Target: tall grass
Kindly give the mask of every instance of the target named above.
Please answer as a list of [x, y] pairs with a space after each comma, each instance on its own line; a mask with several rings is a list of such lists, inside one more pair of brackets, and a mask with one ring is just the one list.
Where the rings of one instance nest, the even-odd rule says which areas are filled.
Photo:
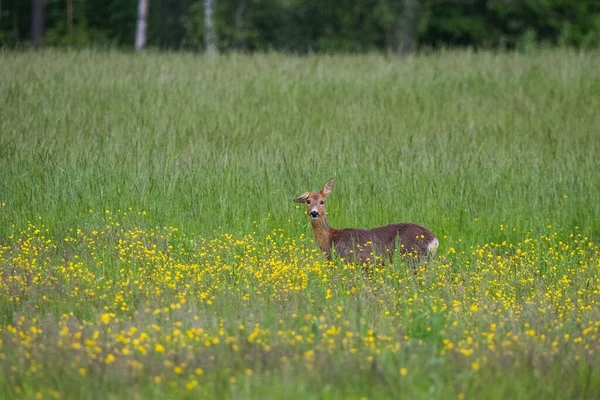
[[[600, 389], [600, 273], [600, 177], [597, 160], [600, 148], [600, 54], [558, 50], [530, 54], [443, 52], [399, 59], [377, 55], [339, 56], [227, 55], [209, 58], [188, 54], [132, 54], [89, 52], [0, 53], [0, 372], [0, 396], [19, 398], [198, 398], [460, 398], [589, 398]], [[317, 190], [331, 176], [337, 181], [327, 209], [334, 227], [383, 225], [392, 222], [417, 222], [429, 228], [440, 238], [439, 255], [413, 272], [402, 261], [366, 271], [357, 266], [325, 261], [313, 242], [306, 214], [292, 200], [304, 191]]]
[[441, 237], [460, 238], [470, 243], [488, 240], [500, 223], [525, 231], [538, 232], [550, 224], [568, 229], [576, 226], [595, 235], [599, 234], [600, 190], [597, 156], [600, 150], [600, 89], [599, 54], [564, 51], [542, 52], [535, 55], [452, 52], [403, 58], [387, 58], [382, 56], [294, 57], [276, 55], [203, 57], [183, 54], [148, 54], [137, 56], [115, 53], [73, 52], [0, 54], [0, 169], [0, 198], [11, 205], [0, 214], [0, 232], [7, 235], [11, 226], [40, 216], [58, 230], [72, 225], [88, 211], [131, 207], [146, 210], [152, 223], [176, 225], [187, 231], [210, 235], [213, 231], [246, 232], [256, 229], [252, 221], [261, 221], [264, 232], [280, 226], [294, 236], [307, 230], [306, 217], [296, 210], [291, 200], [302, 191], [318, 188], [328, 178], [335, 176], [338, 183], [328, 207], [333, 226], [373, 226], [390, 222], [413, 221], [429, 227]]

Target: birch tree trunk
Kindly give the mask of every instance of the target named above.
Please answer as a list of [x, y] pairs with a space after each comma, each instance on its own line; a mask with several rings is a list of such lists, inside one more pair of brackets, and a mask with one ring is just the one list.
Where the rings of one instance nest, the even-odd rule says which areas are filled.
[[138, 10], [136, 31], [135, 40], [135, 48], [136, 52], [141, 51], [144, 47], [146, 43], [147, 22], [148, 8], [148, 0], [138, 0]]
[[404, 0], [403, 3], [402, 32], [402, 36], [399, 50], [401, 54], [409, 54], [413, 52], [414, 48], [416, 32], [419, 16], [419, 0]]
[[33, 0], [32, 7], [32, 29], [31, 34], [34, 47], [38, 47], [40, 43], [39, 43], [44, 31], [44, 6], [45, 8], [44, 0]]
[[213, 54], [217, 52], [216, 45], [216, 34], [214, 26], [213, 18], [214, 0], [204, 0], [204, 38], [205, 50], [207, 54]]

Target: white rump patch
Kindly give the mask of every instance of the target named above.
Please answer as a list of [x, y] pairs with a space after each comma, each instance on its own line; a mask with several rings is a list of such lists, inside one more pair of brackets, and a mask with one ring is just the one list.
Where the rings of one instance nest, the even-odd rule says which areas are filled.
[[428, 253], [433, 254], [435, 253], [439, 245], [439, 242], [437, 238], [434, 238], [428, 245], [427, 247]]

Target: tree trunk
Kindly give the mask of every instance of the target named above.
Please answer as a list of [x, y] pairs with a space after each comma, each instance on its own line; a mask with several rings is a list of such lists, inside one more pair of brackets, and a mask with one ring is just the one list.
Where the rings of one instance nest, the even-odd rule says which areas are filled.
[[416, 31], [419, 15], [419, 0], [404, 0], [403, 2], [402, 35], [399, 52], [405, 55], [414, 52]]
[[148, 0], [138, 0], [138, 8], [137, 23], [135, 39], [135, 50], [139, 52], [143, 49], [146, 43], [147, 22], [148, 10]]
[[44, 6], [45, 8], [44, 0], [33, 0], [32, 7], [32, 28], [31, 32], [33, 45], [37, 48], [40, 44], [44, 29]]
[[19, 26], [19, 18], [17, 2], [13, 3], [12, 17], [13, 15], [12, 28], [12, 36], [13, 42], [15, 46], [18, 46], [20, 41]]
[[67, 20], [68, 42], [71, 47], [73, 44], [73, 0], [67, 0], [66, 8]]
[[246, 6], [246, 0], [239, 0], [236, 8], [235, 15], [235, 28], [234, 47], [238, 49], [242, 49], [246, 47], [246, 41], [247, 37], [245, 23], [244, 18], [244, 14]]
[[213, 20], [213, 1], [217, 0], [204, 0], [204, 34], [205, 50], [207, 54], [213, 54], [217, 52], [216, 45], [216, 35]]

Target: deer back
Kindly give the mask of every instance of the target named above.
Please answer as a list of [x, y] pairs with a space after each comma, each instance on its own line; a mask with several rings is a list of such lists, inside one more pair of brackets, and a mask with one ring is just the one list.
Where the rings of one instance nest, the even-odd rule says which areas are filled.
[[410, 223], [400, 223], [369, 229], [356, 229], [350, 228], [337, 230], [333, 233], [332, 242], [332, 246], [335, 250], [336, 254], [345, 258], [358, 258], [363, 261], [372, 258], [374, 254], [382, 256], [389, 256], [399, 245], [401, 253], [405, 254], [424, 255], [428, 253], [430, 246], [436, 239], [434, 235], [424, 227]]

